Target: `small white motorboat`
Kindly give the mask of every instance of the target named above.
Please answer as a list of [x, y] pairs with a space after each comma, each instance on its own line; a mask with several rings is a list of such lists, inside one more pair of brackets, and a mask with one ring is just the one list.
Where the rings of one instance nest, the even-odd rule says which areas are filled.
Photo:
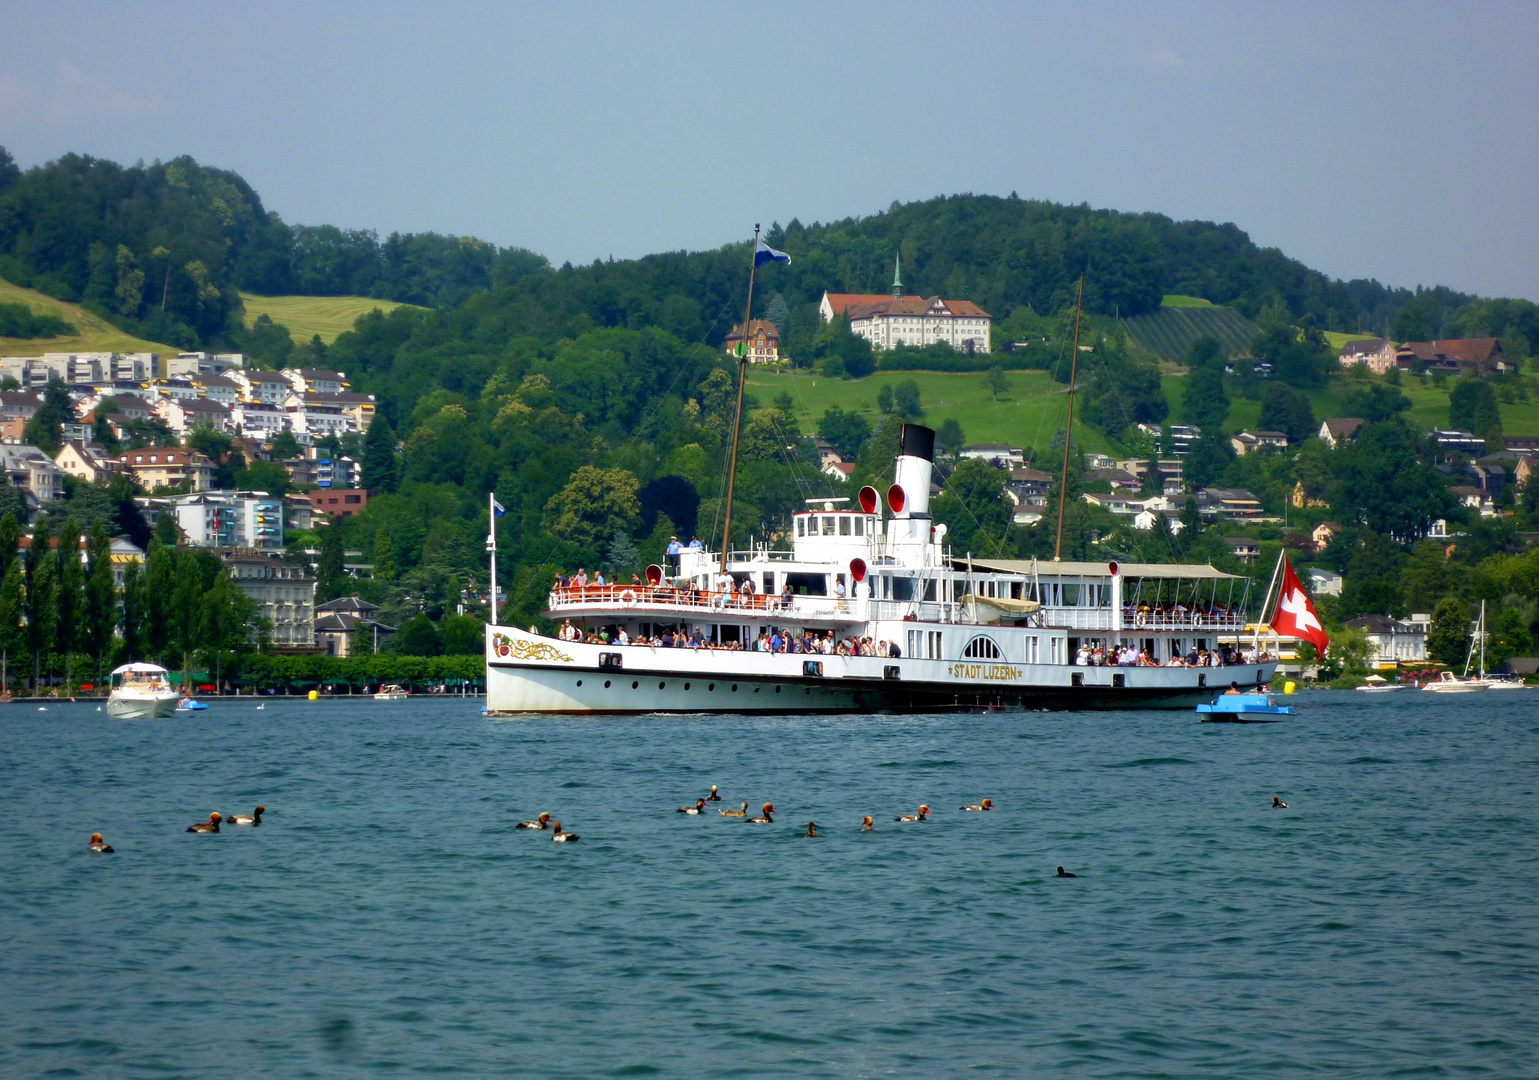
[[1526, 689], [1525, 685], [1521, 680], [1513, 678], [1506, 678], [1488, 675], [1481, 679], [1488, 689], [1494, 691], [1508, 691]]
[[1488, 689], [1488, 685], [1478, 679], [1461, 679], [1450, 671], [1443, 671], [1438, 680], [1429, 682], [1422, 687], [1423, 692], [1442, 693], [1466, 693], [1479, 692]]
[[116, 718], [164, 718], [173, 716], [177, 709], [180, 694], [170, 685], [166, 669], [157, 665], [142, 663], [130, 663], [119, 667], [110, 673], [109, 682], [111, 687], [107, 704], [107, 715]]
[[387, 701], [408, 700], [409, 692], [396, 684], [389, 684], [382, 687], [374, 696], [374, 700]]
[[1355, 688], [1357, 692], [1370, 693], [1388, 693], [1403, 690], [1403, 685], [1396, 683], [1392, 683], [1377, 674], [1367, 676], [1364, 685]]

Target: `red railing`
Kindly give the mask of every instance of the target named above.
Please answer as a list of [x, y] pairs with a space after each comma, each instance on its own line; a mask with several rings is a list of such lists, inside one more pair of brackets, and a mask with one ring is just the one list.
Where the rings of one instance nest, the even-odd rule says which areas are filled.
[[[551, 610], [582, 604], [597, 604], [626, 608], [644, 606], [657, 606], [703, 611], [776, 612], [790, 610], [797, 597], [783, 598], [777, 595], [747, 594], [662, 586], [613, 584], [569, 586], [551, 590], [549, 598]], [[834, 603], [838, 599], [818, 597]]]

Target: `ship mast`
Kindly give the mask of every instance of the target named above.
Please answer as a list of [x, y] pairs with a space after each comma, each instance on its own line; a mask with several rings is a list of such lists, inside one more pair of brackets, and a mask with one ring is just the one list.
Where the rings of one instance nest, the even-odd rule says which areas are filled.
[[750, 274], [747, 299], [742, 327], [742, 339], [739, 345], [739, 367], [735, 414], [724, 517], [721, 557], [721, 574], [728, 574], [729, 542], [733, 499], [746, 374], [749, 351], [750, 324], [760, 225], [756, 223], [753, 243], [750, 247]]
[[1068, 387], [1068, 415], [1066, 424], [1065, 441], [1056, 527], [1054, 562], [1061, 561], [1061, 548], [1071, 442], [1075, 385], [1077, 374], [1077, 360], [1083, 297], [1084, 277], [1083, 273], [1078, 286], [1070, 380]]

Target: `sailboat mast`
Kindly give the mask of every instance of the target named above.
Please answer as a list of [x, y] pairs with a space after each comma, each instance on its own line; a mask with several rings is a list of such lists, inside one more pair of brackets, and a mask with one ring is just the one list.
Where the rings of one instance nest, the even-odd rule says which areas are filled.
[[1077, 298], [1070, 381], [1068, 385], [1068, 414], [1065, 433], [1065, 441], [1056, 527], [1054, 562], [1061, 561], [1061, 547], [1071, 441], [1075, 385], [1077, 374], [1077, 362], [1083, 294], [1084, 278], [1083, 273], [1079, 283]]
[[740, 345], [739, 368], [736, 404], [724, 517], [721, 557], [721, 572], [726, 575], [728, 568], [730, 530], [735, 479], [747, 367], [749, 334], [760, 225], [756, 223], [753, 242], [750, 247], [750, 276]]

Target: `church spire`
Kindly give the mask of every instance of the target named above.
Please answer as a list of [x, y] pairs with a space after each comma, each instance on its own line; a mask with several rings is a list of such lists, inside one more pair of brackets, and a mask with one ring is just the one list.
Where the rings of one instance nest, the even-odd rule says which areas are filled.
[[901, 280], [900, 265], [900, 256], [895, 254], [895, 269], [892, 287], [893, 295], [895, 299], [901, 299], [903, 287]]

